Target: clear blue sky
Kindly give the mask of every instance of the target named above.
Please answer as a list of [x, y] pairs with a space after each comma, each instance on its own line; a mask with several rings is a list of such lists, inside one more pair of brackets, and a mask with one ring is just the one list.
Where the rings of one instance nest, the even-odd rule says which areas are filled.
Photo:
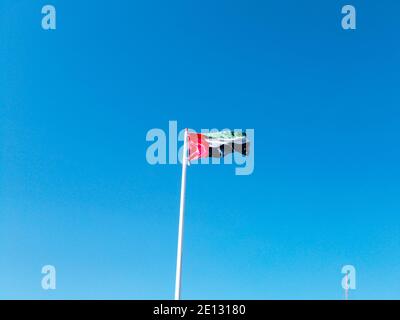
[[[341, 9], [348, 1], [266, 1], [246, 0], [164, 1], [0, 0], [0, 298], [171, 299], [174, 289], [180, 179], [180, 165], [150, 166], [145, 159], [147, 131], [153, 128], [168, 129], [168, 120], [177, 120], [180, 128], [255, 128], [255, 170], [252, 176], [235, 176], [232, 166], [193, 166], [189, 168], [183, 270], [183, 299], [342, 299], [341, 266], [351, 264], [357, 268], [357, 290], [349, 294], [352, 299], [400, 298], [400, 110], [399, 76], [400, 72], [400, 4], [396, 1], [350, 1], [357, 8], [357, 31], [344, 31], [341, 27]], [[41, 30], [41, 7], [49, 2], [57, 7], [57, 31]], [[41, 289], [41, 267], [48, 263], [57, 268], [57, 291], [48, 292]]]

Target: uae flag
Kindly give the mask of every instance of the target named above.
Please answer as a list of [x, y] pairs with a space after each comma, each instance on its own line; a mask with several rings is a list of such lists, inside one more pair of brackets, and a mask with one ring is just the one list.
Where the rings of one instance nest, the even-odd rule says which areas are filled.
[[215, 158], [221, 158], [231, 153], [237, 152], [246, 157], [249, 153], [250, 145], [245, 132], [229, 131], [223, 131], [219, 132], [202, 134], [198, 133], [188, 133], [189, 152], [189, 156], [188, 160], [190, 161], [202, 158], [212, 157]]

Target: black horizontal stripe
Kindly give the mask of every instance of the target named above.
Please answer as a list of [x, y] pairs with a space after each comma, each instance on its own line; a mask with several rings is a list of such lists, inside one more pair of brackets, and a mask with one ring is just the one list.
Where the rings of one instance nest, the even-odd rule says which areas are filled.
[[234, 152], [237, 152], [245, 156], [249, 155], [249, 150], [250, 144], [248, 141], [247, 143], [239, 144], [224, 144], [218, 147], [210, 147], [209, 150], [209, 157], [218, 158], [220, 158]]

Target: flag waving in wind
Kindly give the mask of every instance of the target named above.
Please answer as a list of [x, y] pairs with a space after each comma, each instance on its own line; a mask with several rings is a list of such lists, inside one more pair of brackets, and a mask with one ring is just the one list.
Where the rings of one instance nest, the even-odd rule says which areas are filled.
[[222, 158], [231, 153], [237, 152], [245, 156], [249, 156], [250, 143], [245, 132], [232, 131], [228, 130], [218, 132], [199, 134], [201, 133], [189, 133], [186, 128], [184, 139], [184, 149], [182, 165], [181, 195], [180, 202], [177, 257], [176, 273], [175, 292], [175, 300], [180, 300], [181, 297], [182, 253], [183, 233], [184, 221], [185, 199], [186, 185], [186, 177], [187, 167], [191, 161], [202, 158], [212, 157], [215, 158]]
[[245, 132], [239, 132], [226, 130], [218, 132], [199, 134], [201, 133], [188, 133], [188, 160], [190, 161], [202, 158], [212, 157], [217, 158], [222, 158], [226, 155], [235, 152], [241, 153], [243, 156], [247, 156], [249, 153], [250, 144], [248, 140]]

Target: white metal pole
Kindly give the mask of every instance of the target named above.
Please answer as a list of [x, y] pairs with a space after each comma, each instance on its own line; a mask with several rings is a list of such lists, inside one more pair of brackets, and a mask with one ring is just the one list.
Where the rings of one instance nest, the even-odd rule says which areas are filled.
[[182, 170], [181, 191], [180, 204], [179, 225], [178, 238], [177, 259], [176, 272], [175, 295], [175, 300], [180, 300], [181, 296], [181, 281], [182, 259], [182, 246], [183, 240], [184, 218], [185, 201], [186, 181], [186, 173], [188, 161], [187, 152], [188, 129], [186, 129], [184, 136], [184, 144], [182, 162]]

